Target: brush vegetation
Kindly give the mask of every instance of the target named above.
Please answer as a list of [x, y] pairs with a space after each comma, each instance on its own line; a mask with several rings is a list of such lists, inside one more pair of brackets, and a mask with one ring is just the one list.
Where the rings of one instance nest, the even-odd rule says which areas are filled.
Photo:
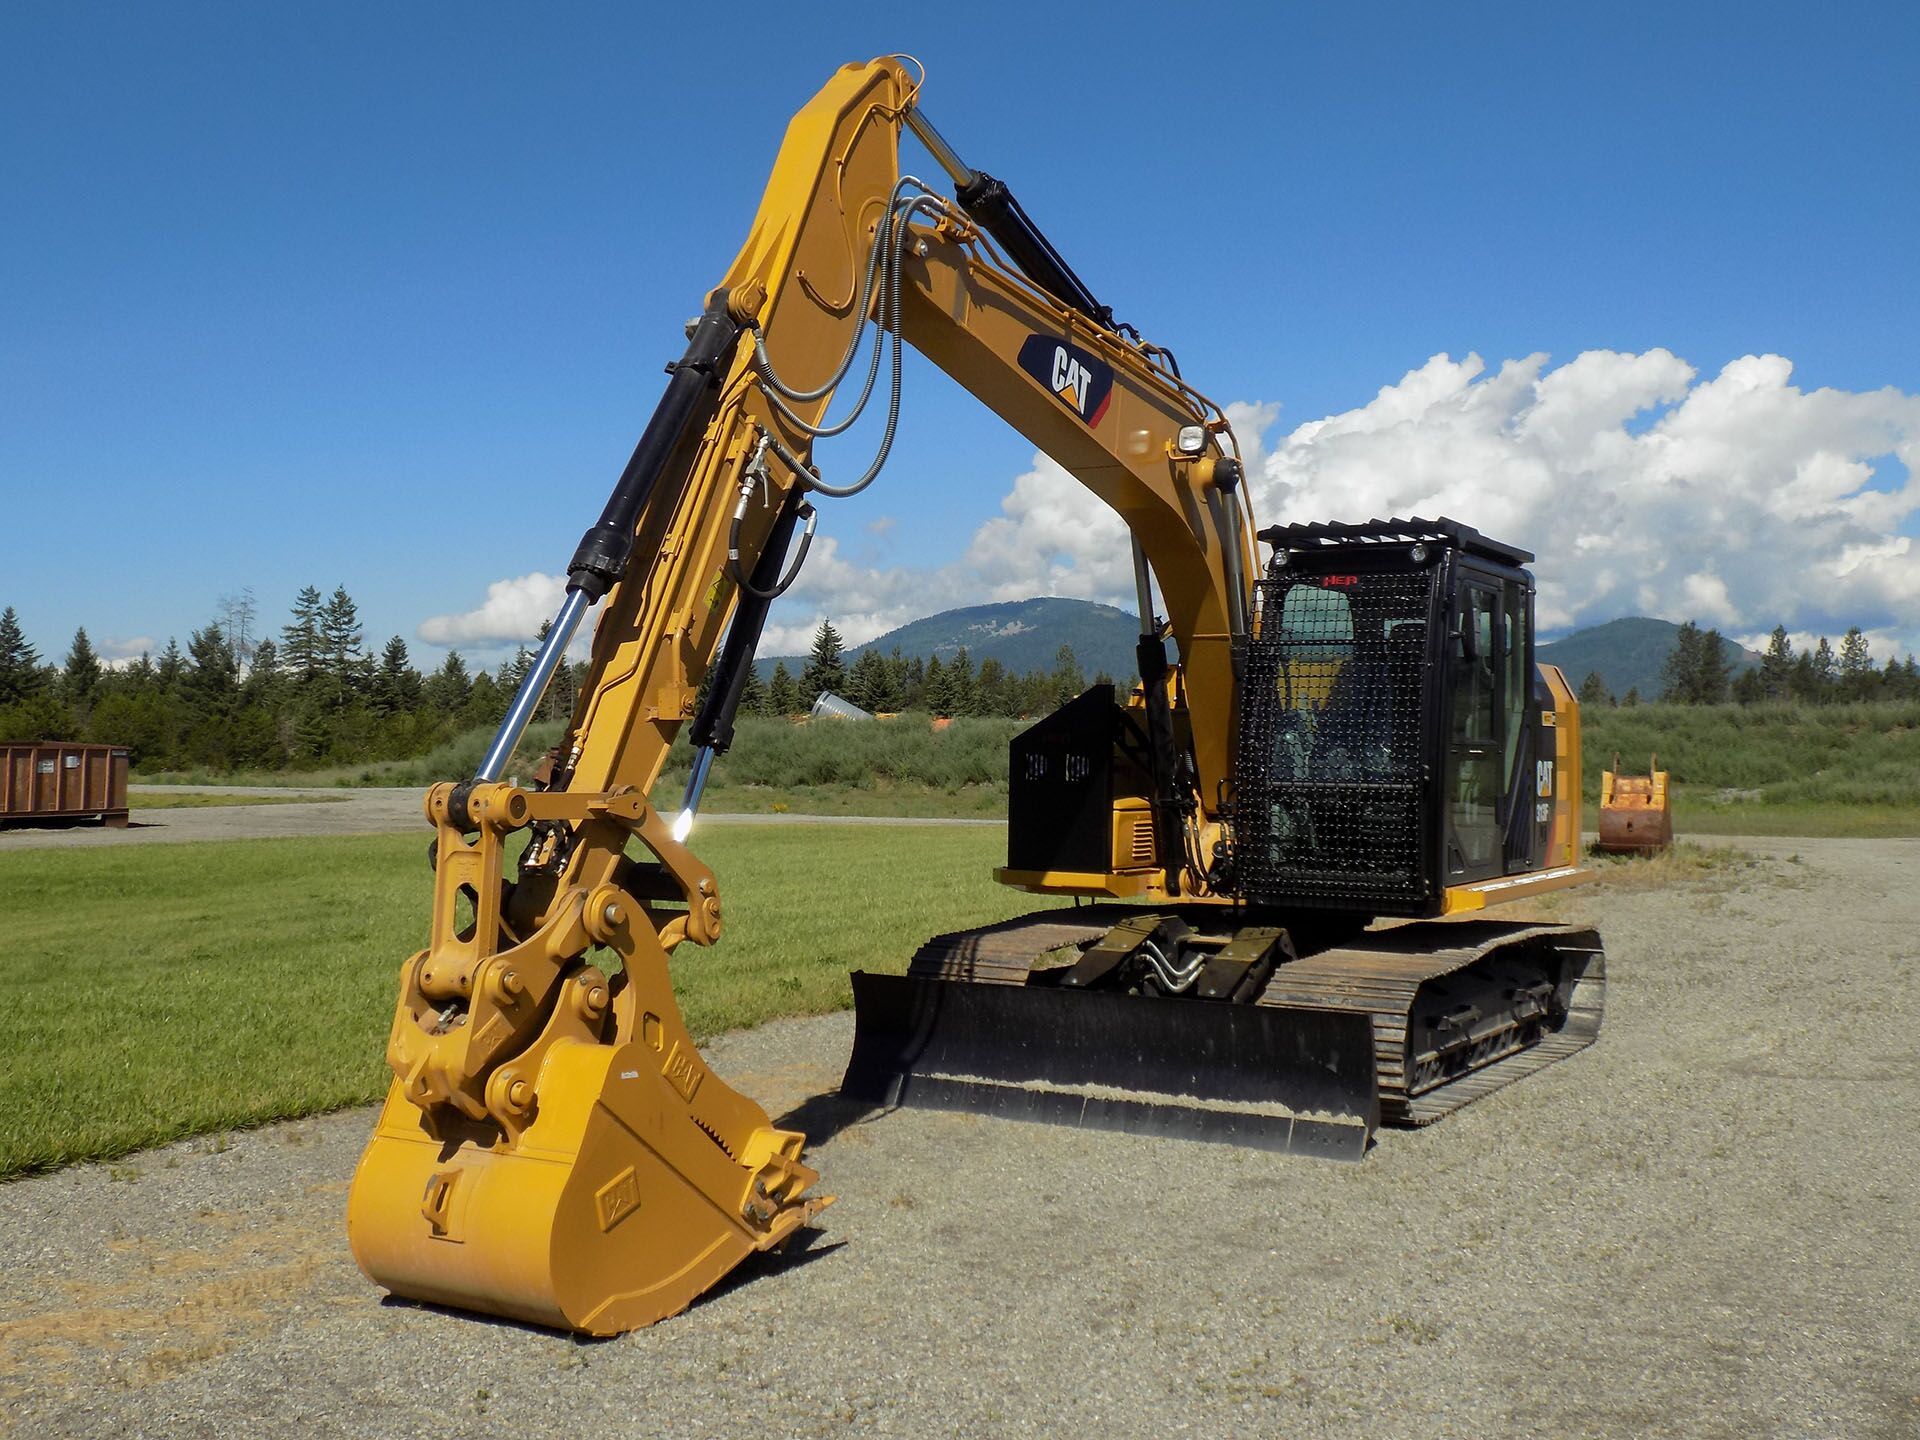
[[1624, 772], [1642, 774], [1654, 753], [1674, 784], [1675, 827], [1682, 832], [1832, 835], [1920, 834], [1920, 701], [1844, 704], [1671, 705], [1583, 709], [1586, 798], [1597, 805], [1601, 772], [1618, 752]]
[[[0, 923], [8, 937], [7, 963], [0, 970], [0, 1024], [9, 1057], [0, 1071], [0, 1175], [116, 1155], [179, 1138], [375, 1100], [390, 1078], [382, 1060], [401, 961], [426, 942], [430, 880], [419, 839], [410, 835], [17, 852], [9, 855]], [[685, 945], [673, 955], [674, 982], [690, 1027], [698, 1038], [782, 1016], [830, 1012], [850, 1005], [849, 970], [902, 971], [916, 946], [934, 932], [1009, 918], [1046, 902], [990, 883], [988, 869], [1000, 860], [1001, 832], [988, 829], [915, 829], [908, 844], [886, 827], [739, 827], [703, 832], [700, 853], [723, 877], [728, 930], [713, 949]]]
[[[1678, 827], [1706, 833], [1841, 835], [1920, 835], [1920, 700], [1859, 703], [1585, 706], [1582, 711], [1588, 822], [1593, 823], [1601, 772], [1618, 752], [1625, 770], [1641, 773], [1653, 752], [1673, 778]], [[923, 815], [1004, 816], [1006, 808], [1008, 742], [1028, 721], [986, 717], [956, 717], [937, 730], [928, 714], [907, 714], [871, 722], [742, 716], [733, 749], [715, 764], [702, 806], [712, 811]], [[466, 731], [415, 759], [324, 771], [256, 773], [224, 777], [201, 773], [179, 778], [289, 784], [422, 786], [471, 774], [493, 733], [488, 726]], [[683, 738], [673, 749], [653, 798], [662, 809], [678, 809], [690, 765], [691, 751]], [[531, 726], [510, 769], [524, 777], [562, 733], [559, 723]]]

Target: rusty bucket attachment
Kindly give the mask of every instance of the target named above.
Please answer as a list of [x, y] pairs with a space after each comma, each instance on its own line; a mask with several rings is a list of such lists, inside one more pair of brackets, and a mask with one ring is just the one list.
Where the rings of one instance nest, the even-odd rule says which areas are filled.
[[1370, 1015], [1039, 986], [977, 983], [855, 972], [856, 1035], [840, 1095], [867, 1104], [967, 1111], [1074, 1126], [1212, 1141], [1340, 1159], [1361, 1159], [1380, 1116]]
[[1657, 755], [1650, 756], [1648, 775], [1642, 776], [1621, 775], [1619, 755], [1615, 754], [1612, 769], [1603, 772], [1602, 780], [1598, 848], [1607, 853], [1658, 853], [1672, 846], [1673, 837], [1668, 773], [1657, 769]]

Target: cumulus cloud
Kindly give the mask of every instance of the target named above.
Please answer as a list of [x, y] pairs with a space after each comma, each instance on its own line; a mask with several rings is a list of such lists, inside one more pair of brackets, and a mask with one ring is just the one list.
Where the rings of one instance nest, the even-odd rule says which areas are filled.
[[[1638, 613], [1713, 625], [1752, 644], [1776, 623], [1817, 636], [1860, 624], [1881, 656], [1920, 645], [1920, 557], [1908, 535], [1920, 503], [1910, 475], [1920, 463], [1920, 397], [1891, 388], [1862, 393], [1795, 387], [1790, 362], [1776, 355], [1740, 357], [1709, 379], [1665, 348], [1635, 354], [1588, 350], [1556, 368], [1540, 353], [1489, 368], [1478, 356], [1434, 356], [1358, 408], [1280, 430], [1276, 403], [1231, 404], [1259, 523], [1445, 514], [1538, 553], [1540, 624], [1550, 630]], [[794, 591], [775, 608], [761, 653], [802, 652], [820, 618], [831, 618], [851, 645], [940, 609], [1047, 594], [1133, 607], [1132, 574], [1125, 527], [1053, 461], [1039, 454], [957, 553], [932, 565], [864, 565], [848, 559], [831, 533], [822, 534]], [[419, 635], [437, 644], [525, 641], [555, 609], [564, 581], [539, 574], [494, 583], [478, 610], [425, 621]]]
[[1640, 613], [1762, 633], [1772, 624], [1836, 634], [1851, 623], [1914, 643], [1920, 560], [1899, 530], [1920, 507], [1910, 476], [1920, 457], [1920, 398], [1891, 388], [1865, 393], [1795, 387], [1790, 362], [1776, 355], [1742, 357], [1706, 381], [1673, 353], [1658, 349], [1637, 355], [1591, 350], [1554, 369], [1543, 354], [1506, 362], [1490, 374], [1478, 356], [1436, 356], [1355, 410], [1296, 426], [1264, 459], [1251, 488], [1261, 517], [1279, 521], [1444, 513], [1537, 551], [1541, 624], [1553, 628]]
[[430, 617], [417, 627], [418, 637], [432, 644], [447, 646], [467, 645], [494, 646], [531, 642], [537, 635], [541, 624], [552, 619], [565, 593], [566, 577], [536, 572], [490, 583], [484, 602], [479, 607], [462, 613]]

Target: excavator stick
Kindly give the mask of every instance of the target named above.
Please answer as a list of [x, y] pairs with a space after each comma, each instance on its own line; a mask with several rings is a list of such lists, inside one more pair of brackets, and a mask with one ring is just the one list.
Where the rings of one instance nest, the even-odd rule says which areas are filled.
[[1657, 756], [1650, 757], [1648, 774], [1641, 776], [1622, 774], [1617, 753], [1612, 768], [1603, 772], [1602, 779], [1598, 848], [1607, 853], [1654, 854], [1668, 849], [1674, 841], [1668, 773], [1657, 769]]
[[966, 1111], [1075, 1126], [1221, 1142], [1330, 1158], [1360, 1160], [1379, 1121], [1371, 1016], [1317, 1009], [1280, 1008], [1036, 985], [981, 983], [855, 972], [856, 1035], [840, 1095], [865, 1104]]

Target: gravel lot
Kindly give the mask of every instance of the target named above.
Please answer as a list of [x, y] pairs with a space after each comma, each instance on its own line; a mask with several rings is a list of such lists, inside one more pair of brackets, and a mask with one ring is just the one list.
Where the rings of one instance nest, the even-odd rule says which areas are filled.
[[1920, 841], [1752, 841], [1761, 862], [1669, 890], [1609, 888], [1562, 899], [1559, 914], [1600, 922], [1609, 945], [1610, 1015], [1597, 1047], [1418, 1133], [1387, 1132], [1365, 1163], [1348, 1166], [1176, 1142], [920, 1113], [855, 1118], [816, 1098], [836, 1082], [851, 1031], [848, 1017], [777, 1024], [713, 1044], [715, 1067], [778, 1111], [801, 1105], [826, 1136], [811, 1151], [839, 1200], [806, 1253], [754, 1265], [685, 1314], [652, 1330], [597, 1343], [386, 1300], [355, 1271], [343, 1241], [343, 1193], [372, 1117], [352, 1112], [21, 1181], [0, 1189], [0, 1428], [35, 1435], [879, 1435], [1698, 1436], [1920, 1437], [1920, 1045]]

